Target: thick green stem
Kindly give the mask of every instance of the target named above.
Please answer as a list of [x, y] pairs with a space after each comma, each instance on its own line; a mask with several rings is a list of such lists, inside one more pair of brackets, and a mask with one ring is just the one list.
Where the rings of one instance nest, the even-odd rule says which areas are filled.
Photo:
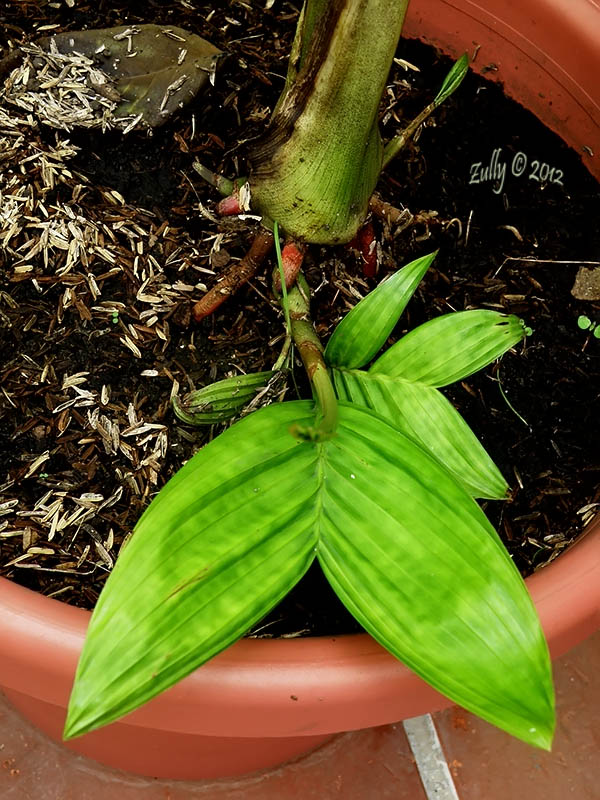
[[[263, 216], [278, 220], [285, 232], [294, 239], [314, 243], [332, 244], [350, 241], [366, 217], [369, 200], [381, 170], [383, 150], [377, 123], [378, 107], [399, 38], [408, 0], [311, 0], [304, 10], [299, 37], [295, 42], [292, 75], [299, 64], [293, 84], [286, 88], [266, 135], [249, 155], [252, 167], [250, 178], [252, 204]], [[302, 32], [312, 30], [308, 44]]]
[[289, 59], [285, 86], [274, 112], [276, 114], [288, 91], [296, 81], [298, 73], [307, 55], [315, 27], [319, 21], [324, 19], [327, 11], [330, 6], [330, 0], [305, 0], [299, 19]]
[[318, 25], [322, 25], [326, 17], [328, 11], [334, 3], [330, 0], [305, 0], [303, 11], [304, 18], [302, 28], [299, 27], [300, 36], [299, 57], [298, 69], [301, 69], [307, 57], [315, 29]]
[[309, 288], [301, 272], [296, 283], [287, 293], [288, 305], [292, 338], [300, 355], [316, 397], [319, 410], [318, 424], [313, 428], [304, 428], [296, 427], [293, 432], [296, 437], [313, 441], [323, 441], [329, 438], [336, 432], [338, 414], [337, 400], [331, 379], [323, 357], [323, 347], [314, 328], [309, 311]]

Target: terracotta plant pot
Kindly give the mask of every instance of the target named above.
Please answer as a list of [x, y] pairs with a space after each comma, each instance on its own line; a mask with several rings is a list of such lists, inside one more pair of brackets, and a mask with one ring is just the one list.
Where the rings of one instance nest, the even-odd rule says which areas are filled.
[[[70, 743], [69, 747], [109, 765], [150, 776], [189, 779], [238, 774], [273, 765], [309, 750], [337, 732], [384, 724], [441, 708], [450, 704], [364, 634], [330, 639], [280, 640], [243, 640], [170, 690], [121, 722]], [[412, 0], [404, 36], [421, 38], [453, 55], [478, 49], [474, 69], [498, 67], [488, 75], [503, 82], [509, 95], [522, 102], [580, 153], [591, 172], [600, 178], [600, 55], [597, 32], [600, 28], [600, 4], [595, 0], [486, 0], [485, 4], [468, 0]], [[67, 701], [90, 614], [0, 579], [0, 684], [9, 699], [30, 720], [54, 738], [60, 739]], [[527, 581], [555, 658], [600, 628], [600, 518], [575, 547]]]

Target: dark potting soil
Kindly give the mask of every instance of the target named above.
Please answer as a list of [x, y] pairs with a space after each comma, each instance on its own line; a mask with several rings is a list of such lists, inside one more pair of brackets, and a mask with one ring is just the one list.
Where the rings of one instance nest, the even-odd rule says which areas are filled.
[[[0, 574], [38, 591], [91, 609], [125, 538], [157, 489], [217, 430], [198, 431], [177, 423], [169, 407], [174, 381], [183, 392], [237, 371], [269, 369], [281, 347], [282, 320], [268, 288], [270, 267], [216, 314], [199, 325], [190, 322], [189, 306], [229, 262], [246, 251], [257, 224], [232, 220], [212, 221], [201, 214], [201, 206], [213, 213], [217, 196], [192, 170], [194, 158], [229, 176], [244, 174], [246, 144], [263, 130], [282, 84], [297, 11], [285, 2], [265, 12], [264, 1], [213, 9], [204, 2], [78, 3], [74, 9], [40, 2], [9, 2], [0, 14], [2, 56], [18, 42], [34, 40], [36, 27], [57, 24], [57, 31], [145, 22], [175, 24], [205, 36], [231, 54], [212, 89], [153, 135], [76, 131], [59, 134], [77, 149], [65, 156], [61, 177], [50, 186], [41, 164], [31, 169], [30, 225], [11, 235], [0, 217], [0, 338], [1, 342], [0, 453]], [[490, 308], [516, 313], [533, 329], [533, 335], [491, 367], [446, 391], [478, 435], [514, 489], [510, 501], [483, 504], [524, 576], [553, 559], [577, 537], [599, 501], [600, 340], [577, 326], [581, 314], [600, 324], [600, 299], [578, 300], [571, 291], [582, 262], [600, 262], [600, 192], [578, 158], [526, 111], [504, 97], [498, 85], [471, 74], [382, 177], [378, 189], [383, 199], [412, 212], [413, 222], [400, 233], [375, 222], [380, 254], [378, 280], [416, 257], [440, 247], [440, 253], [408, 307], [391, 341], [425, 320], [451, 310]], [[311, 248], [305, 272], [314, 292], [313, 315], [324, 341], [343, 313], [378, 282], [363, 277], [358, 259], [348, 249]], [[256, 630], [257, 635], [330, 634], [358, 630], [315, 567]], [[397, 56], [420, 68], [418, 72], [395, 65], [381, 109], [383, 135], [390, 138], [434, 96], [450, 63], [419, 42], [402, 41]], [[35, 251], [50, 218], [57, 237], [87, 236], [88, 264], [65, 269], [65, 248], [50, 237]], [[56, 148], [55, 130], [28, 126], [25, 147]], [[0, 164], [6, 177], [32, 152], [24, 149]]]

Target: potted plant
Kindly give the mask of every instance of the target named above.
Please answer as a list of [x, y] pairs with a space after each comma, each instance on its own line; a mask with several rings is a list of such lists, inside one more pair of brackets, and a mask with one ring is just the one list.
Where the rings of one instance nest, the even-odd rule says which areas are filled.
[[[381, 723], [440, 707], [445, 701], [425, 686], [423, 698], [413, 690], [421, 682], [366, 636], [323, 641], [242, 641], [127, 720], [74, 742], [73, 746], [109, 763], [142, 772], [187, 777], [241, 772], [271, 764], [311, 747], [334, 732]], [[24, 629], [20, 608], [22, 601], [29, 603], [27, 633], [31, 635], [25, 648], [43, 665], [45, 680], [49, 685], [48, 675], [56, 671], [58, 681], [44, 698], [39, 698], [42, 681], [33, 675], [31, 661], [10, 648], [3, 662], [3, 683], [11, 700], [44, 729], [56, 736], [64, 716], [64, 706], [88, 615], [3, 582], [6, 609], [1, 623], [7, 627], [5, 641], [18, 629], [20, 640]], [[597, 586], [598, 532], [596, 527], [569, 553], [530, 580], [534, 599], [539, 591], [539, 608], [552, 648], [556, 655], [597, 626], [597, 596], [580, 588], [585, 573]], [[572, 595], [588, 602], [574, 615], [576, 633], [567, 633], [564, 619], [546, 623], [546, 610], [557, 602], [547, 594], [554, 575], [561, 598], [577, 580], [579, 590]], [[477, 43], [490, 48], [490, 60], [496, 35], [493, 29], [485, 30], [485, 14], [480, 15], [485, 38]], [[143, 725], [154, 716], [154, 709], [165, 712], [152, 734]], [[408, 687], [408, 702], [402, 711], [398, 701], [401, 687]], [[49, 627], [50, 607], [57, 611], [55, 627]], [[21, 690], [36, 685], [34, 701]], [[175, 762], [166, 764], [166, 740]], [[160, 748], [162, 767], [156, 769], [156, 754]], [[133, 727], [134, 748], [126, 743]], [[265, 724], [260, 730], [255, 723], [258, 716]], [[358, 694], [365, 703], [363, 707], [353, 699]], [[267, 691], [251, 692], [250, 687], [265, 689], [268, 682]], [[46, 646], [52, 647], [52, 653], [39, 649]], [[198, 691], [198, 703], [190, 701]], [[193, 763], [183, 766], [190, 755]], [[58, 640], [61, 629], [66, 638]], [[54, 650], [57, 642], [61, 655]]]

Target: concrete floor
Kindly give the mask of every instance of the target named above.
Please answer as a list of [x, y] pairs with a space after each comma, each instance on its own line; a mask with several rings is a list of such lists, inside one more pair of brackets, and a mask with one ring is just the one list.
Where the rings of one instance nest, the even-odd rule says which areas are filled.
[[558, 661], [555, 666], [558, 707], [558, 728], [553, 752], [549, 754], [530, 748], [456, 707], [432, 717], [455, 785], [451, 795], [434, 788], [426, 793], [402, 724], [342, 734], [312, 753], [278, 769], [238, 778], [193, 783], [152, 780], [130, 776], [104, 767], [69, 752], [40, 734], [0, 697], [0, 797], [4, 800], [177, 800], [208, 798], [216, 800], [329, 800], [336, 798], [347, 800], [427, 800], [453, 796], [463, 800], [568, 800], [600, 800], [600, 632]]

